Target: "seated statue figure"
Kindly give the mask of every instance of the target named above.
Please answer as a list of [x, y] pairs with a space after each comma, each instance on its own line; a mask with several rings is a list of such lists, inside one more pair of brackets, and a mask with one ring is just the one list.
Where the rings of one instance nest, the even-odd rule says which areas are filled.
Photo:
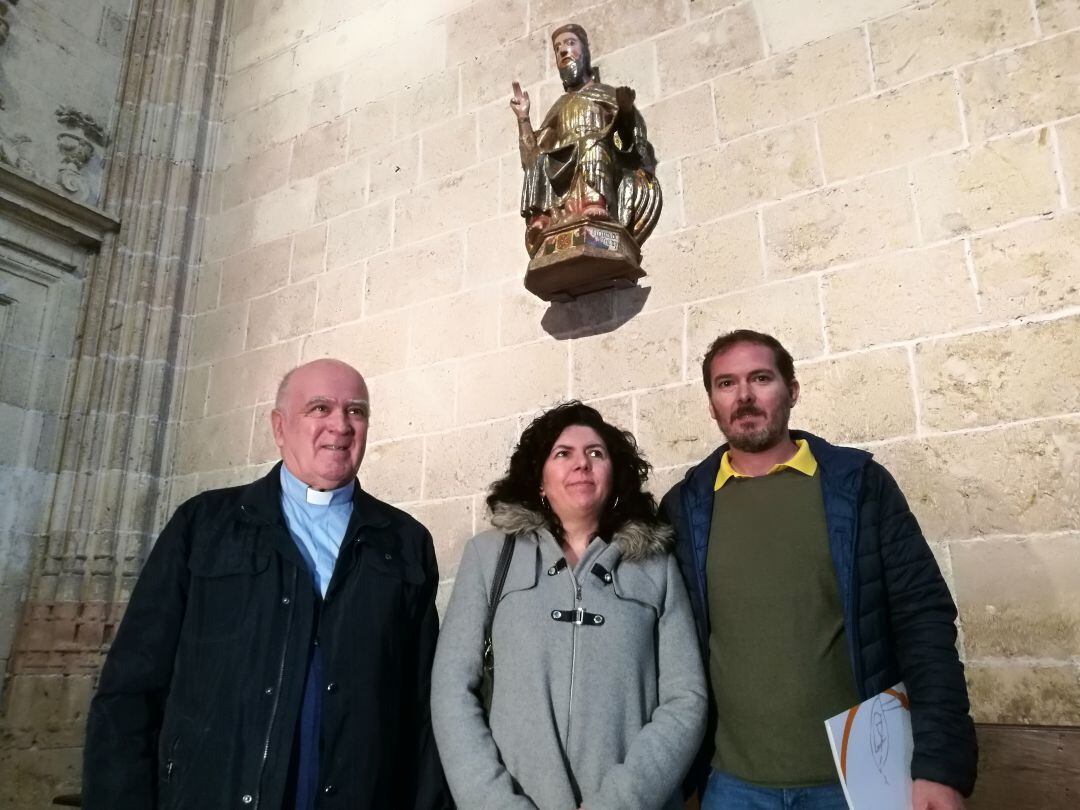
[[521, 213], [526, 220], [526, 246], [531, 257], [536, 254], [548, 230], [578, 220], [618, 222], [633, 238], [638, 246], [649, 236], [658, 221], [662, 203], [660, 186], [655, 176], [655, 159], [642, 117], [634, 105], [635, 93], [630, 87], [614, 87], [601, 83], [597, 72], [591, 65], [587, 34], [580, 26], [569, 24], [556, 28], [551, 37], [565, 93], [557, 99], [536, 131], [531, 127], [529, 95], [514, 81], [510, 106], [518, 120], [520, 156], [524, 173]]

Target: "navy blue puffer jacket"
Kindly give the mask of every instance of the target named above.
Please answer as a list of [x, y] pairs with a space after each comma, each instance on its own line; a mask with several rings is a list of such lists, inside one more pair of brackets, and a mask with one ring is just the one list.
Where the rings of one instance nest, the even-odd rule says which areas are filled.
[[[969, 796], [976, 778], [977, 747], [962, 665], [956, 650], [956, 608], [934, 557], [894, 478], [868, 452], [834, 445], [803, 431], [790, 431], [793, 438], [806, 440], [819, 466], [830, 549], [842, 606], [852, 674], [862, 701], [903, 680], [909, 691], [914, 741], [912, 777], [946, 784]], [[690, 593], [704, 659], [708, 661], [708, 636], [706, 561], [713, 504], [713, 485], [726, 444], [693, 468], [662, 499], [662, 511], [676, 530], [676, 554]], [[704, 779], [711, 756], [712, 737], [708, 733], [692, 784]]]

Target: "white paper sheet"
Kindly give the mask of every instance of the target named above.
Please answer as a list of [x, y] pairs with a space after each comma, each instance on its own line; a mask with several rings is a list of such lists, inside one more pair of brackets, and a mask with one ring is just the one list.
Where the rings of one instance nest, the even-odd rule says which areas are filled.
[[850, 810], [911, 810], [911, 789], [910, 766], [913, 746], [910, 716], [906, 689], [902, 683], [824, 722], [840, 778]]

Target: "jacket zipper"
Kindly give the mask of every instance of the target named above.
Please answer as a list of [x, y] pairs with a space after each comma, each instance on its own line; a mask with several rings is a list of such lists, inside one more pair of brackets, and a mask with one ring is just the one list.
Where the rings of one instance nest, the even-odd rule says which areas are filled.
[[[701, 559], [696, 536], [694, 531], [693, 512], [689, 507], [689, 502], [691, 498], [690, 487], [685, 482], [680, 493], [682, 502], [683, 518], [690, 530], [689, 535], [692, 556], [694, 560], [695, 576], [699, 598], [700, 598], [703, 616], [707, 617], [706, 577], [704, 563]], [[708, 622], [706, 617], [706, 628], [708, 632]]]
[[[862, 702], [872, 697], [867, 692], [862, 670], [861, 649], [858, 626], [859, 622], [858, 613], [858, 589], [856, 585], [856, 567], [858, 563], [860, 504], [856, 498], [855, 516], [851, 546], [852, 550], [851, 561], [851, 567], [848, 584], [849, 592], [848, 596], [850, 615], [849, 645], [853, 672], [857, 693]], [[860, 491], [862, 484], [862, 478], [860, 474]]]
[[[566, 745], [569, 746], [570, 724], [573, 712], [573, 703], [577, 645], [577, 633], [580, 622], [575, 620], [571, 625], [572, 629], [572, 649], [570, 679], [570, 686], [568, 712]], [[575, 593], [574, 609], [576, 614], [581, 608], [582, 589], [571, 567], [567, 566], [567, 570], [570, 575]]]
[[[569, 753], [570, 731], [572, 722], [575, 678], [577, 645], [578, 639], [578, 629], [581, 623], [580, 619], [582, 608], [582, 588], [571, 566], [567, 565], [567, 571], [570, 575], [575, 594], [574, 608], [575, 614], [575, 621], [571, 623], [572, 633], [572, 648], [570, 678], [570, 685], [566, 733], [566, 738], [563, 749]], [[583, 801], [575, 778], [570, 781], [576, 803], [579, 807]]]
[[165, 771], [165, 777], [164, 781], [167, 783], [170, 782], [174, 770], [176, 750], [180, 740], [180, 736], [175, 736], [170, 745], [168, 758], [166, 762]]
[[[251, 810], [258, 810], [261, 802], [261, 789], [262, 779], [268, 759], [272, 733], [280, 700], [281, 688], [283, 681], [290, 636], [295, 610], [291, 607], [287, 617], [281, 655], [268, 724], [255, 789], [255, 797]], [[290, 598], [294, 599], [297, 589], [298, 569], [293, 566]], [[240, 510], [257, 518], [266, 525], [272, 525], [247, 510], [243, 504]]]

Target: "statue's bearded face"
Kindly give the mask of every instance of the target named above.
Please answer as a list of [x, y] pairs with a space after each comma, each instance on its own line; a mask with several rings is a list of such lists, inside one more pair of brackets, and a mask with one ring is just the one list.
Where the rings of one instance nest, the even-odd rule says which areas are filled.
[[587, 81], [590, 74], [589, 53], [587, 47], [576, 34], [571, 31], [566, 31], [558, 35], [553, 42], [557, 65], [564, 88], [569, 89], [579, 86]]

